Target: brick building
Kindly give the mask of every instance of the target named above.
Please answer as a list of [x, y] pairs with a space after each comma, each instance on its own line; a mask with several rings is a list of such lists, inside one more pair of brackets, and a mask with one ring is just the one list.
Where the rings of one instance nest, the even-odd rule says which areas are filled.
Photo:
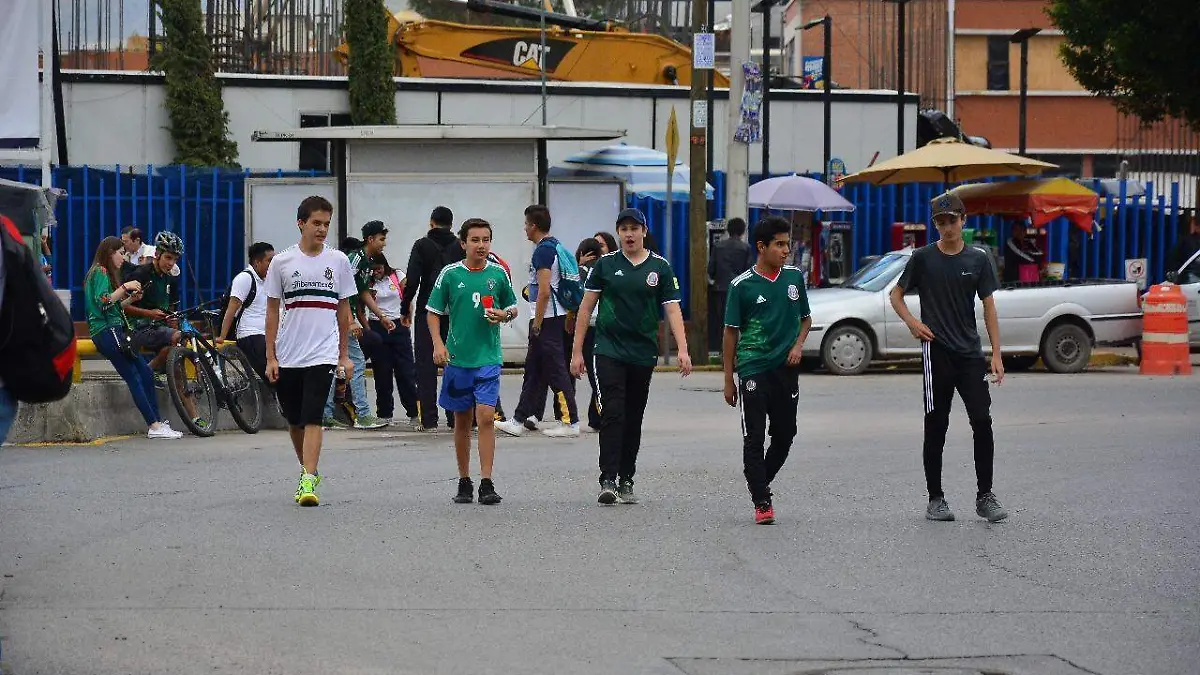
[[[909, 0], [907, 27], [906, 88], [921, 93], [923, 106], [942, 110], [958, 122], [965, 133], [987, 138], [995, 148], [1012, 152], [1018, 148], [1020, 69], [1020, 47], [1008, 39], [1019, 29], [1036, 27], [1044, 30], [1029, 40], [1027, 154], [1059, 164], [1063, 173], [1080, 176], [1113, 177], [1124, 167], [1132, 179], [1180, 183], [1192, 204], [1195, 199], [1195, 183], [1200, 174], [1200, 136], [1173, 120], [1143, 130], [1137, 120], [1119, 114], [1111, 102], [1084, 90], [1068, 72], [1057, 52], [1064, 39], [1045, 14], [1046, 0]], [[896, 84], [896, 4], [881, 0], [792, 0], [785, 11], [784, 45], [793, 64], [822, 53], [821, 29], [798, 31], [804, 23], [829, 13], [833, 20], [833, 81], [839, 87], [892, 89]]]

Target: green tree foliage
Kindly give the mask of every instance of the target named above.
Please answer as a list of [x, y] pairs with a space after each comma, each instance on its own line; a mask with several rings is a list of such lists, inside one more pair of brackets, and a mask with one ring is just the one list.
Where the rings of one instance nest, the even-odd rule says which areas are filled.
[[344, 7], [345, 16], [344, 29], [349, 50], [348, 71], [350, 106], [352, 122], [357, 125], [380, 125], [396, 123], [395, 102], [395, 87], [392, 79], [395, 55], [387, 40], [387, 14], [382, 0], [346, 0]]
[[153, 0], [160, 14], [164, 37], [162, 51], [154, 56], [154, 67], [165, 74], [166, 104], [170, 121], [170, 131], [175, 147], [174, 162], [194, 166], [237, 166], [237, 144], [229, 138], [228, 115], [224, 108], [220, 83], [215, 76], [211, 47], [205, 33], [201, 4], [195, 0]]
[[1200, 130], [1200, 53], [1196, 46], [1200, 33], [1200, 0], [1156, 0], [1152, 2], [1130, 2], [1126, 0], [1053, 0], [1046, 12], [1066, 37], [1060, 52], [1069, 70], [1082, 86], [1097, 94], [1111, 97], [1122, 112], [1138, 116], [1147, 123], [1158, 121], [1168, 116], [1181, 119], [1194, 129]]

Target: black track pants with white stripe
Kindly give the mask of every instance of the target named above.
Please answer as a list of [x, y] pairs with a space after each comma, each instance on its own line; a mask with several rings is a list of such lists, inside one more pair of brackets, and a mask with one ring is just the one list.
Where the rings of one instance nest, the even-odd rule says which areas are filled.
[[607, 480], [632, 479], [635, 475], [644, 418], [654, 366], [635, 365], [594, 353], [594, 366], [598, 387], [597, 396], [601, 419], [599, 438], [599, 454], [600, 482]]
[[984, 357], [969, 357], [956, 354], [935, 343], [923, 342], [922, 347], [924, 374], [924, 399], [925, 403], [923, 459], [928, 491], [931, 499], [944, 497], [941, 480], [943, 453], [954, 392], [957, 390], [964, 403], [973, 432], [974, 458], [979, 493], [992, 490], [994, 443], [990, 408], [991, 402], [989, 385], [985, 378], [990, 370]]
[[[786, 460], [797, 432], [798, 368], [781, 367], [777, 369], [742, 379], [739, 384], [739, 398], [743, 436], [743, 454], [744, 472], [752, 501], [758, 503], [771, 500], [770, 485]], [[764, 455], [764, 442], [769, 433], [770, 443]]]

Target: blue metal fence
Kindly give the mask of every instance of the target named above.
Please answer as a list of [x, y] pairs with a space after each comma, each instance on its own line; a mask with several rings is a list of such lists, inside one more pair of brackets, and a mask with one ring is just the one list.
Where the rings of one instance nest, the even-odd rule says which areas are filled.
[[[58, 202], [58, 228], [53, 233], [55, 287], [71, 289], [76, 297], [100, 239], [131, 225], [140, 228], [149, 243], [159, 231], [168, 230], [181, 234], [187, 247], [181, 298], [185, 305], [213, 299], [222, 294], [244, 259], [244, 180], [256, 176], [319, 176], [319, 172], [253, 172], [154, 166], [101, 168], [83, 166], [54, 168], [53, 184], [68, 191], [68, 197]], [[1125, 258], [1147, 258], [1150, 283], [1163, 280], [1165, 258], [1180, 236], [1181, 212], [1179, 184], [1173, 184], [1161, 194], [1153, 183], [1145, 183], [1145, 195], [1127, 196], [1125, 192], [1101, 198], [1097, 233], [1072, 239], [1070, 224], [1061, 217], [1048, 225], [1047, 261], [1069, 263], [1068, 276], [1123, 278]], [[852, 266], [864, 257], [890, 251], [892, 222], [929, 222], [929, 201], [945, 187], [940, 184], [916, 184], [879, 187], [853, 183], [843, 193], [858, 209], [847, 218], [852, 221]], [[689, 286], [688, 208], [678, 201], [668, 230], [665, 201], [630, 196], [629, 204], [646, 212], [650, 231], [678, 273], [686, 312]], [[969, 218], [968, 227], [991, 230], [1000, 243], [1009, 236], [1004, 219], [987, 216]], [[709, 208], [713, 218], [725, 217], [726, 175], [717, 171], [713, 181], [716, 196]], [[0, 177], [32, 183], [41, 181], [38, 168], [0, 168]], [[766, 214], [753, 208], [748, 216], [751, 224]], [[73, 316], [82, 320], [82, 303], [73, 303]]]
[[[83, 279], [102, 238], [119, 235], [125, 226], [139, 227], [147, 244], [162, 230], [177, 232], [184, 240], [186, 249], [181, 265], [185, 282], [181, 284], [181, 302], [186, 306], [215, 299], [225, 292], [231, 278], [244, 265], [244, 182], [247, 177], [268, 176], [316, 176], [315, 172], [282, 172], [258, 173], [213, 169], [191, 169], [179, 166], [159, 166], [98, 168], [85, 166], [53, 168], [52, 185], [67, 190], [68, 198], [59, 201], [57, 211], [58, 226], [52, 233], [54, 287], [70, 289], [73, 297], [80, 297]], [[30, 183], [40, 183], [40, 168], [0, 168], [0, 177]], [[83, 320], [83, 303], [72, 301], [74, 320]]]

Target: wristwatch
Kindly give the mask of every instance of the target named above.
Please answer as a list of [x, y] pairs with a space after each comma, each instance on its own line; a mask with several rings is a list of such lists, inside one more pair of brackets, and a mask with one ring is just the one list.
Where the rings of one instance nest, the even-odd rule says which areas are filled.
[[506, 321], [510, 322], [516, 319], [518, 314], [515, 308], [509, 308], [505, 310], [506, 316]]

